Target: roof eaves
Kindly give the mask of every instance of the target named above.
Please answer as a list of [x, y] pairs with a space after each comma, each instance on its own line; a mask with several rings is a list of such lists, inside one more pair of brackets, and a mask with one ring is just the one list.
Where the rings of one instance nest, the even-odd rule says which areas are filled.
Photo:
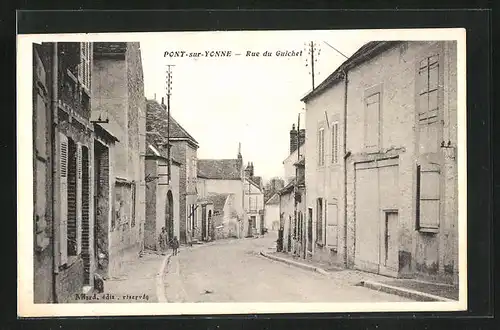
[[345, 61], [316, 88], [311, 91], [302, 98], [300, 102], [306, 102], [315, 96], [319, 95], [328, 87], [332, 86], [345, 78], [345, 72], [357, 66], [367, 60], [372, 58], [389, 48], [402, 42], [403, 41], [372, 41], [364, 45], [350, 57]]

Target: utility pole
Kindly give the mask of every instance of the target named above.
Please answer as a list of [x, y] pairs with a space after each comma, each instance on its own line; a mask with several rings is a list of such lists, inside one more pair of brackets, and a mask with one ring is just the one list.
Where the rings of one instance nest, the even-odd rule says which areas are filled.
[[166, 85], [167, 107], [167, 178], [170, 185], [171, 179], [171, 154], [170, 133], [170, 116], [171, 118], [170, 111], [171, 109], [170, 100], [172, 92], [172, 67], [176, 65], [167, 65], [166, 80]]
[[314, 65], [316, 61], [317, 63], [317, 57], [316, 59], [314, 55], [319, 56], [321, 51], [319, 45], [312, 41], [306, 46], [306, 47], [310, 56], [310, 58], [306, 60], [306, 66], [310, 65], [311, 69], [310, 73], [312, 78], [312, 90], [314, 90], [315, 86], [315, 70]]

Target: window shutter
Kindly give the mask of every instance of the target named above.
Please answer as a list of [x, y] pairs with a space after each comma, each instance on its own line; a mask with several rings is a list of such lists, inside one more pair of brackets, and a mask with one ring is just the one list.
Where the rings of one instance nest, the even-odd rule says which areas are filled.
[[82, 147], [79, 142], [77, 145], [77, 176], [76, 209], [76, 229], [77, 233], [76, 237], [77, 243], [76, 242], [77, 250], [77, 255], [81, 253], [82, 221]]
[[338, 208], [337, 204], [328, 204], [327, 217], [327, 230], [326, 228], [327, 235], [327, 239], [326, 241], [328, 246], [335, 247], [337, 247], [338, 241]]
[[435, 229], [439, 228], [440, 206], [440, 173], [439, 168], [433, 167], [420, 167], [420, 180], [419, 203], [419, 228], [428, 228]]
[[60, 243], [59, 248], [60, 261], [60, 265], [66, 264], [68, 259], [67, 250], [67, 230], [68, 208], [68, 198], [67, 200], [68, 192], [68, 179], [67, 181], [68, 173], [68, 138], [60, 132], [60, 206], [59, 239]]

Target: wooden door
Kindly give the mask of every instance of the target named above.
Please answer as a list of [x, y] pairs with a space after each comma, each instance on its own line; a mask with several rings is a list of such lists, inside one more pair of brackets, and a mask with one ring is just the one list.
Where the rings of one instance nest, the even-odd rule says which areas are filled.
[[355, 189], [356, 195], [355, 214], [356, 224], [355, 263], [355, 267], [359, 269], [378, 273], [379, 269], [379, 239], [379, 194], [378, 169], [373, 164], [369, 163], [356, 168], [356, 178]]

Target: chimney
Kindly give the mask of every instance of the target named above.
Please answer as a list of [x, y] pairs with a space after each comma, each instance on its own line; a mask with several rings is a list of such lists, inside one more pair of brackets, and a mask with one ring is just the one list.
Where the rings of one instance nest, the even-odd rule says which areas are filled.
[[297, 135], [298, 133], [296, 129], [295, 128], [295, 124], [292, 125], [292, 129], [290, 132], [290, 154], [294, 152], [297, 148]]
[[254, 175], [254, 166], [252, 161], [250, 164], [250, 177], [253, 177]]

